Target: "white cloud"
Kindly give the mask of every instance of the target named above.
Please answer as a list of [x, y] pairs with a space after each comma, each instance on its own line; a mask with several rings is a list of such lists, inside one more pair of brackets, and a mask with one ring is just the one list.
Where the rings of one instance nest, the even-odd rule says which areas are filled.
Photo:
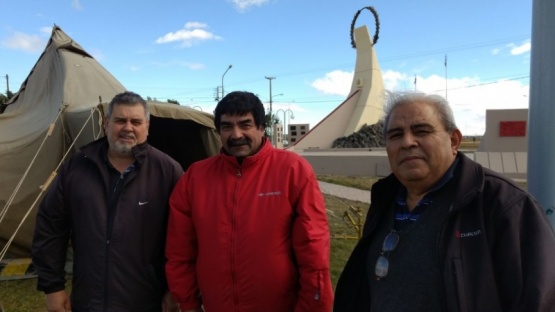
[[41, 33], [46, 36], [50, 37], [52, 33], [52, 27], [50, 27], [44, 26], [46, 27], [42, 27], [39, 29], [40, 33]]
[[176, 60], [172, 61], [164, 62], [153, 62], [152, 65], [158, 67], [177, 67], [175, 66], [184, 67], [193, 70], [201, 70], [205, 68], [205, 65], [201, 63], [194, 63]]
[[269, 0], [230, 0], [238, 11], [243, 12], [254, 6], [261, 6], [269, 2]]
[[36, 35], [31, 35], [18, 32], [3, 41], [2, 40], [2, 45], [8, 48], [18, 50], [22, 50], [26, 52], [33, 52], [31, 53], [42, 51], [46, 45], [46, 41]]
[[390, 70], [386, 70], [382, 75], [384, 83], [384, 85], [387, 89], [392, 90], [396, 90], [407, 89], [407, 82], [409, 79], [406, 75], [399, 72], [397, 72]]
[[514, 56], [529, 53], [531, 50], [531, 42], [532, 41], [528, 40], [521, 44], [517, 44], [513, 43], [508, 44], [502, 48], [496, 48], [491, 51], [493, 55], [497, 55], [501, 53], [503, 51], [508, 51], [509, 54]]
[[[501, 80], [490, 82], [481, 81], [478, 77], [468, 77], [448, 79], [446, 86], [445, 78], [437, 75], [432, 75], [427, 77], [417, 76], [416, 90], [422, 92], [436, 94], [447, 98], [453, 110], [458, 127], [460, 128], [464, 135], [482, 135], [485, 130], [485, 118], [486, 110], [491, 109], [503, 109], [528, 108], [528, 100], [529, 86], [517, 80]], [[408, 77], [400, 73], [386, 75], [389, 77], [399, 77], [400, 81], [390, 80], [383, 79], [386, 89], [394, 91], [403, 90], [403, 88], [394, 88], [392, 87], [410, 83], [412, 88], [410, 91], [414, 90], [414, 77]], [[447, 94], [445, 90], [447, 86]]]
[[221, 40], [222, 38], [206, 30], [208, 27], [206, 24], [198, 22], [189, 22], [184, 25], [184, 28], [177, 31], [168, 33], [165, 35], [156, 39], [156, 43], [161, 44], [169, 43], [174, 42], [182, 42], [182, 47], [190, 47], [205, 41], [214, 40]]
[[[437, 94], [447, 98], [453, 110], [457, 124], [464, 135], [482, 135], [485, 130], [485, 115], [487, 109], [505, 109], [528, 108], [529, 85], [516, 80], [481, 81], [479, 77], [472, 77], [452, 78], [448, 79], [446, 84], [445, 78], [438, 75], [416, 76], [416, 91]], [[348, 96], [353, 78], [353, 72], [333, 71], [314, 81], [311, 85], [324, 94]], [[386, 90], [397, 91], [415, 91], [415, 76], [387, 69], [383, 74], [384, 86]], [[445, 91], [447, 86], [447, 95]]]
[[205, 68], [205, 65], [201, 63], [196, 63], [182, 62], [181, 65], [192, 70], [201, 70]]
[[80, 0], [72, 0], [71, 3], [71, 7], [76, 10], [81, 11], [83, 8], [81, 4]]
[[353, 76], [353, 72], [348, 72], [337, 70], [326, 74], [325, 77], [317, 79], [310, 84], [319, 91], [325, 94], [332, 95], [337, 95], [348, 96], [351, 87]]
[[515, 46], [513, 45], [510, 51], [511, 55], [519, 55], [530, 52], [531, 48], [531, 42], [526, 42], [518, 46]]
[[87, 50], [88, 53], [99, 62], [101, 62], [105, 60], [105, 56], [102, 52], [101, 50], [93, 48], [94, 49], [91, 49]]

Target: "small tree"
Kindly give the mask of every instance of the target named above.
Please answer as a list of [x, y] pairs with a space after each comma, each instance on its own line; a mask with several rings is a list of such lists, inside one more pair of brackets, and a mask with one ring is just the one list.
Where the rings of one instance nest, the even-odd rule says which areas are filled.
[[266, 127], [265, 131], [265, 135], [266, 137], [270, 137], [272, 128], [271, 126], [280, 122], [279, 118], [274, 114], [272, 114], [272, 116], [273, 118], [270, 117], [270, 113], [268, 112], [265, 116]]
[[179, 105], [179, 102], [177, 100], [173, 99], [167, 99], [167, 102], [170, 103]]
[[0, 105], [6, 104], [13, 96], [14, 95], [13, 92], [9, 91], [7, 92], [7, 96], [2, 93], [0, 93]]

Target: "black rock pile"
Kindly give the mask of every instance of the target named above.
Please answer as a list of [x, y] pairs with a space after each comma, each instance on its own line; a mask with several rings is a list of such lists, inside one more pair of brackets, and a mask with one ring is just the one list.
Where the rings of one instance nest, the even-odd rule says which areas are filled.
[[357, 148], [380, 147], [385, 147], [385, 141], [383, 135], [383, 121], [379, 121], [378, 123], [371, 125], [366, 125], [362, 126], [360, 130], [350, 135], [345, 137], [338, 138], [332, 143], [332, 148]]

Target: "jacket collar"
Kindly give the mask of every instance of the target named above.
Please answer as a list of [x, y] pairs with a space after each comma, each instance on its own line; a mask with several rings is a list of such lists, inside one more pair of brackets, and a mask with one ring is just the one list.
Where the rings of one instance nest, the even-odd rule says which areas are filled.
[[[482, 191], [484, 182], [484, 174], [483, 169], [481, 166], [470, 159], [460, 151], [456, 154], [459, 161], [455, 170], [453, 177], [456, 181], [455, 199], [453, 205], [453, 210], [459, 209], [464, 206], [475, 197], [478, 193]], [[400, 187], [402, 186], [398, 179], [392, 173], [390, 175], [376, 182], [376, 186], [379, 186], [380, 192], [372, 192], [371, 195], [372, 202], [383, 203], [389, 203], [394, 200]], [[376, 207], [376, 213], [388, 207]]]
[[[96, 161], [108, 161], [107, 155], [108, 147], [108, 142], [106, 136], [99, 139], [89, 143], [85, 145], [80, 148], [81, 152], [87, 157]], [[132, 153], [133, 153], [137, 163], [142, 164], [146, 158], [150, 146], [146, 140], [144, 143], [136, 145], [132, 149]]]
[[470, 159], [462, 152], [458, 152], [458, 156], [461, 160], [459, 166], [455, 175], [455, 179], [458, 179], [456, 188], [455, 199], [453, 203], [453, 210], [457, 210], [463, 208], [480, 193], [483, 191], [485, 178], [483, 167], [479, 164]]

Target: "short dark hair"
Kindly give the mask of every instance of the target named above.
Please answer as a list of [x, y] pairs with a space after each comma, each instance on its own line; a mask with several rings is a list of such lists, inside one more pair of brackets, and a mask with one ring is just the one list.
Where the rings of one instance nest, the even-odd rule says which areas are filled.
[[106, 114], [105, 114], [108, 119], [111, 115], [115, 105], [120, 105], [120, 104], [132, 106], [133, 105], [140, 104], [144, 107], [145, 111], [145, 116], [148, 121], [150, 116], [147, 103], [141, 96], [133, 92], [129, 91], [125, 91], [116, 95], [110, 102], [108, 106]]
[[458, 128], [456, 124], [452, 110], [447, 100], [441, 96], [437, 95], [421, 93], [422, 92], [406, 92], [387, 92], [387, 101], [385, 105], [385, 112], [383, 130], [384, 137], [387, 141], [387, 133], [389, 120], [394, 109], [404, 104], [417, 103], [424, 103], [432, 105], [439, 116], [442, 124], [447, 132], [451, 133]]
[[245, 91], [235, 91], [228, 94], [219, 101], [214, 112], [215, 116], [214, 122], [217, 130], [220, 131], [221, 120], [221, 116], [225, 114], [230, 115], [236, 115], [243, 116], [249, 113], [252, 113], [255, 124], [258, 128], [262, 127], [264, 130], [266, 127], [265, 110], [263, 105], [259, 98], [253, 93]]

